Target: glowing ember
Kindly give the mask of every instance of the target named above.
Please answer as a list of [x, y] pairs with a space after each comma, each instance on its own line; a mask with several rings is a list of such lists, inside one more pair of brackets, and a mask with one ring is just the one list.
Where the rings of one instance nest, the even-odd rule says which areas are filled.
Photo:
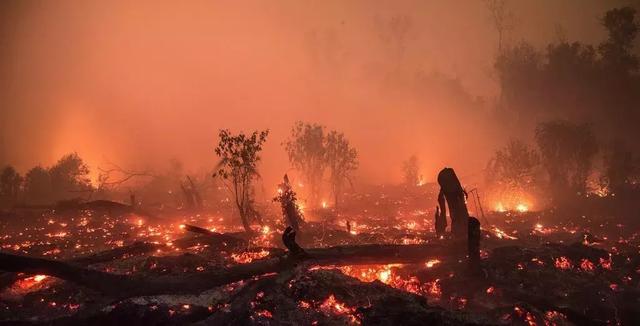
[[519, 238], [512, 236], [511, 236], [506, 233], [500, 229], [494, 226], [492, 230], [494, 231], [494, 233], [498, 238], [503, 239], [516, 240]]
[[495, 211], [499, 212], [503, 213], [501, 212], [506, 212], [506, 210], [502, 203], [497, 203], [495, 207]]
[[599, 260], [600, 264], [603, 269], [611, 270], [612, 266], [611, 257], [610, 255], [608, 259], [600, 258]]
[[429, 296], [440, 299], [442, 292], [439, 282], [439, 279], [434, 280], [436, 281], [431, 282], [427, 282], [425, 285], [426, 292]]
[[349, 266], [345, 266], [338, 268], [345, 274], [357, 278], [364, 282], [370, 282], [378, 280], [386, 284], [388, 284], [396, 277], [391, 269], [392, 267], [403, 266], [396, 264], [390, 264], [388, 265], [377, 265]]
[[38, 284], [40, 283], [49, 277], [50, 276], [44, 275], [37, 275], [33, 276], [18, 280], [13, 286], [22, 291], [30, 291], [34, 289], [38, 289], [42, 287]]
[[537, 324], [535, 320], [535, 317], [529, 312], [515, 305], [514, 310], [515, 314], [519, 317], [524, 319], [525, 322], [530, 326], [536, 326]]
[[521, 203], [516, 206], [516, 210], [519, 212], [527, 212], [529, 209], [527, 205]]
[[437, 259], [432, 259], [434, 260], [430, 260], [427, 262], [425, 264], [427, 268], [431, 268], [437, 264], [439, 264], [441, 261]]
[[[565, 319], [566, 321], [566, 316], [563, 314], [557, 311], [548, 311], [546, 312], [545, 313], [545, 319], [548, 321], [545, 321], [545, 325], [549, 325], [564, 324]], [[560, 323], [555, 323], [558, 322]]]
[[321, 205], [323, 206], [321, 207], [326, 209], [328, 206], [327, 202], [326, 201], [322, 201]]
[[582, 259], [580, 263], [580, 267], [582, 270], [590, 272], [594, 270], [595, 266], [592, 262], [587, 259]]
[[269, 255], [269, 251], [265, 250], [262, 250], [258, 252], [245, 252], [238, 254], [232, 254], [231, 257], [236, 263], [243, 264], [249, 263], [253, 261], [254, 260], [263, 258]]
[[340, 315], [344, 315], [348, 317], [352, 323], [358, 323], [358, 319], [355, 315], [355, 308], [348, 307], [343, 303], [337, 300], [333, 294], [332, 294], [319, 306], [320, 310], [326, 314]]
[[63, 232], [54, 233], [56, 234], [49, 234], [51, 233], [44, 234], [48, 237], [61, 237], [59, 238], [66, 237], [68, 235], [67, 232], [61, 231]]
[[273, 318], [273, 314], [268, 310], [258, 310], [260, 311], [256, 311], [256, 315], [260, 317], [269, 318]]
[[555, 261], [555, 267], [559, 269], [564, 270], [572, 269], [574, 267], [573, 266], [570, 260], [566, 257], [562, 256], [563, 257], [556, 258]]
[[305, 309], [309, 309], [311, 307], [310, 303], [309, 303], [305, 301], [299, 301], [298, 306], [301, 308]]

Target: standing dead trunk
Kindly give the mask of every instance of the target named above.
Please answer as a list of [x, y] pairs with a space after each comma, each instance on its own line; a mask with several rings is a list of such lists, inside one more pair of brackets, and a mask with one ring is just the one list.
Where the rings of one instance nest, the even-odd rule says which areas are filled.
[[253, 230], [251, 229], [249, 219], [246, 212], [244, 207], [238, 206], [240, 217], [244, 228], [247, 233], [253, 233]]
[[[447, 224], [446, 220], [446, 216], [444, 212], [440, 210], [440, 206], [436, 206], [435, 217], [435, 227], [436, 233], [439, 237], [445, 233]], [[444, 208], [444, 196], [441, 204]]]
[[132, 193], [134, 192], [130, 193], [130, 204], [133, 209], [135, 209], [137, 206], [136, 197], [134, 193]]
[[480, 223], [478, 219], [474, 217], [469, 217], [468, 222], [468, 251], [470, 267], [475, 270], [479, 266], [480, 260], [480, 242], [481, 236]]
[[[451, 220], [451, 231], [454, 237], [460, 239], [467, 239], [469, 215], [466, 204], [466, 194], [462, 187], [458, 178], [452, 168], [444, 168], [438, 175], [438, 182], [440, 186], [439, 200], [443, 197], [446, 201], [449, 209]], [[445, 205], [441, 206], [443, 216], [446, 216], [446, 210]]]
[[284, 175], [283, 183], [279, 185], [278, 196], [275, 197], [274, 200], [280, 202], [282, 210], [286, 223], [296, 231], [299, 231], [300, 224], [303, 222], [302, 215], [297, 203], [296, 193], [293, 190], [291, 186], [287, 174]]

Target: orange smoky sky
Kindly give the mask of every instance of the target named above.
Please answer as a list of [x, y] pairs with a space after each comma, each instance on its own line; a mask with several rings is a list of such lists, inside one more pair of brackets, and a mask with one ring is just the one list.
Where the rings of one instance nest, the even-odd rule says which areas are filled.
[[[0, 164], [13, 164], [22, 172], [37, 164], [50, 165], [65, 153], [76, 151], [94, 168], [109, 161], [131, 168], [164, 168], [173, 157], [182, 161], [189, 170], [213, 167], [218, 128], [228, 128], [236, 132], [271, 128], [261, 167], [265, 182], [272, 183], [290, 168], [282, 144], [295, 120], [316, 122], [345, 133], [359, 152], [360, 164], [357, 177], [374, 182], [397, 182], [401, 180], [401, 163], [414, 153], [420, 158], [422, 172], [429, 181], [443, 165], [453, 166], [469, 175], [481, 172], [495, 147], [504, 144], [509, 135], [488, 117], [498, 90], [493, 68], [497, 38], [483, 0], [442, 1], [295, 1], [2, 1], [0, 23]], [[578, 0], [556, 1], [509, 1], [515, 20], [511, 40], [524, 39], [541, 47], [562, 33], [569, 40], [596, 42], [604, 37], [597, 19], [606, 9], [629, 2]], [[391, 25], [394, 17], [407, 23], [402, 34]]]

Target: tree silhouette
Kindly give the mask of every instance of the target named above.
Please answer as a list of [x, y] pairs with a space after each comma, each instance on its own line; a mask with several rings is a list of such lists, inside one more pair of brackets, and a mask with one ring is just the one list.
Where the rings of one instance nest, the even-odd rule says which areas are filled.
[[617, 73], [627, 74], [636, 71], [638, 67], [638, 59], [633, 53], [634, 41], [637, 35], [638, 30], [638, 26], [635, 20], [636, 9], [629, 7], [623, 7], [610, 10], [606, 13], [602, 19], [602, 25], [608, 30], [608, 39], [601, 44], [598, 49], [602, 57], [603, 64], [609, 69]]
[[343, 133], [339, 133], [335, 131], [331, 131], [327, 136], [326, 149], [326, 156], [327, 162], [330, 172], [330, 181], [334, 198], [335, 207], [338, 207], [339, 199], [343, 189], [344, 182], [349, 180], [351, 173], [358, 167], [357, 152], [349, 143]]
[[49, 168], [49, 172], [53, 194], [56, 200], [66, 199], [78, 197], [78, 194], [83, 192], [90, 191], [92, 188], [89, 177], [89, 168], [77, 153], [71, 153], [64, 156], [53, 166]]
[[539, 165], [540, 161], [538, 154], [526, 144], [518, 140], [511, 140], [505, 147], [496, 151], [494, 158], [489, 162], [488, 170], [492, 180], [510, 189], [525, 189], [533, 183], [536, 169]]
[[310, 190], [309, 196], [311, 205], [315, 206], [319, 204], [319, 197], [323, 175], [327, 165], [325, 154], [326, 154], [324, 129], [323, 125], [304, 123], [297, 121], [291, 130], [291, 134], [284, 144], [289, 158], [290, 162], [296, 170], [300, 171], [306, 184], [307, 184]]
[[418, 185], [420, 181], [419, 168], [419, 163], [417, 155], [413, 155], [403, 163], [403, 168], [402, 166], [404, 181], [407, 186], [414, 186]]
[[554, 198], [557, 199], [569, 192], [585, 194], [586, 190], [586, 181], [591, 169], [593, 160], [598, 148], [596, 139], [591, 126], [587, 124], [574, 124], [564, 120], [559, 120], [539, 124], [535, 131], [535, 137], [542, 156], [542, 162], [548, 173], [551, 189], [554, 193]]
[[485, 0], [485, 4], [490, 14], [491, 21], [498, 35], [497, 49], [499, 54], [504, 50], [509, 32], [514, 28], [514, 18], [512, 13], [508, 8], [506, 0]]
[[25, 195], [28, 202], [38, 204], [49, 203], [52, 199], [52, 192], [51, 177], [48, 170], [39, 165], [27, 171], [25, 178]]
[[222, 179], [229, 190], [233, 195], [243, 225], [247, 233], [252, 233], [250, 226], [251, 221], [259, 218], [253, 206], [252, 192], [254, 178], [259, 176], [257, 169], [257, 164], [261, 158], [259, 154], [269, 132], [268, 129], [260, 132], [255, 131], [249, 136], [242, 133], [233, 136], [229, 130], [220, 130], [219, 135], [219, 143], [215, 150], [215, 152], [221, 160], [214, 175]]
[[638, 162], [634, 158], [633, 153], [629, 150], [627, 145], [621, 140], [613, 140], [604, 154], [604, 167], [603, 180], [612, 194], [620, 195], [631, 189], [631, 184], [635, 175], [636, 177], [640, 171]]
[[0, 173], [0, 202], [8, 204], [12, 204], [16, 202], [18, 198], [20, 192], [23, 179], [13, 166], [6, 166]]

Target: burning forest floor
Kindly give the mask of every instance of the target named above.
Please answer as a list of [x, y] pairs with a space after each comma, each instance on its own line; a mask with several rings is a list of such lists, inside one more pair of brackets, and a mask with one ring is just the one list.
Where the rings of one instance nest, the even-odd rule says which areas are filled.
[[[315, 219], [304, 224], [295, 241], [312, 256], [333, 255], [331, 259], [304, 259], [286, 268], [274, 267], [268, 261], [280, 261], [291, 251], [282, 242], [284, 227], [275, 213], [249, 238], [223, 214], [178, 214], [173, 218], [153, 218], [130, 213], [115, 214], [102, 210], [15, 212], [6, 215], [2, 227], [2, 253], [43, 258], [138, 280], [187, 280], [212, 285], [201, 288], [142, 289], [66, 281], [49, 275], [5, 272], [0, 275], [0, 318], [3, 324], [136, 324], [159, 325], [190, 324], [206, 325], [275, 324], [315, 325], [371, 324], [377, 325], [478, 324], [570, 325], [640, 324], [640, 264], [638, 226], [623, 224], [615, 218], [594, 216], [562, 217], [553, 212], [491, 213], [482, 221], [481, 269], [470, 269], [465, 256], [448, 254], [452, 239], [434, 236], [433, 211], [417, 205], [411, 200], [398, 200], [375, 196], [338, 214], [327, 208], [308, 213]], [[370, 261], [349, 253], [350, 245], [376, 250], [376, 245], [405, 245], [408, 251], [424, 250], [424, 254], [391, 255], [389, 261], [370, 253]], [[206, 281], [207, 277], [226, 270], [243, 271], [224, 284]], [[268, 266], [272, 272], [251, 275], [241, 266]], [[0, 269], [9, 270], [5, 259]]]

